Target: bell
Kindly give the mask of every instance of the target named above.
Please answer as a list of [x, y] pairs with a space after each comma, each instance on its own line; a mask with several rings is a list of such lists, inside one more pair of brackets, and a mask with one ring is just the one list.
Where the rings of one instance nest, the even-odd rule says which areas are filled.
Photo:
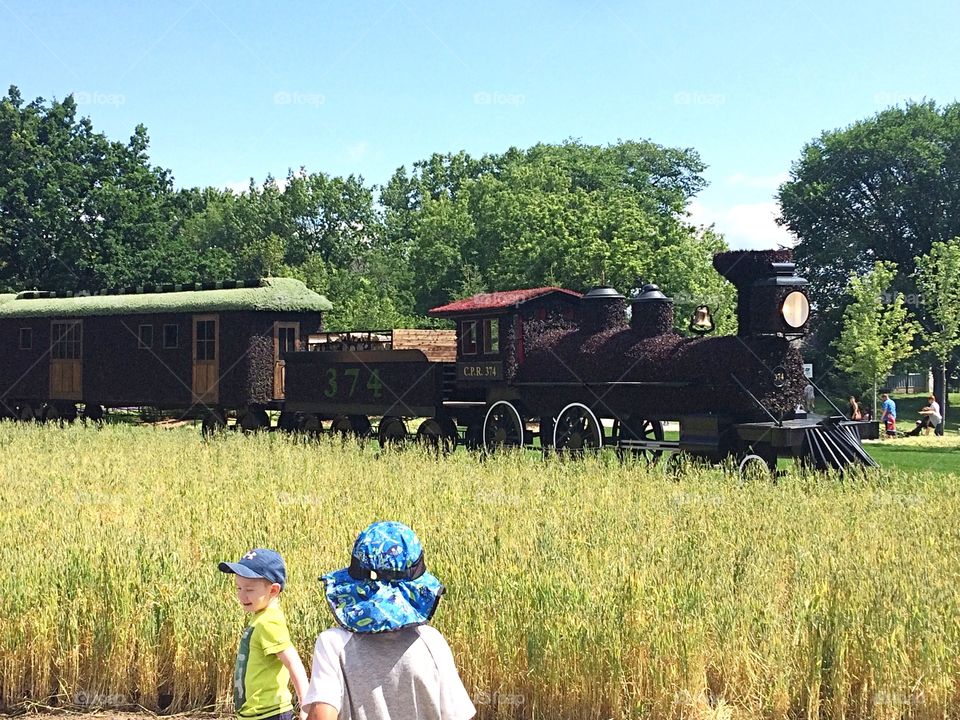
[[705, 334], [714, 330], [714, 324], [708, 306], [702, 305], [696, 308], [691, 317], [689, 328], [692, 332], [699, 334]]

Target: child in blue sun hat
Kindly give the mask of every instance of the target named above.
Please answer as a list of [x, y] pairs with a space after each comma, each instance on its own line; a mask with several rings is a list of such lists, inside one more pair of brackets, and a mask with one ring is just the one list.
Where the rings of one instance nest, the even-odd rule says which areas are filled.
[[327, 600], [338, 626], [321, 632], [315, 644], [310, 682], [302, 704], [312, 720], [410, 718], [444, 720], [470, 720], [476, 711], [458, 674], [450, 647], [439, 631], [427, 625], [434, 614], [445, 588], [426, 568], [423, 547], [413, 530], [400, 522], [375, 522], [362, 531], [354, 544], [350, 566], [322, 576]]

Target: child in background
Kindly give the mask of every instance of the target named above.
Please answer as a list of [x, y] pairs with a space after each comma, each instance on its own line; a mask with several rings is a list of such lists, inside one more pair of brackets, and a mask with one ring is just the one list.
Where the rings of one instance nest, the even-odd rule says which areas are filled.
[[[234, 703], [237, 716], [243, 720], [292, 720], [293, 714], [292, 696], [289, 689], [291, 679], [301, 705], [308, 683], [306, 673], [301, 660], [291, 641], [279, 600], [286, 581], [286, 571], [283, 559], [276, 551], [264, 548], [257, 548], [246, 553], [236, 563], [222, 562], [218, 566], [221, 572], [235, 574], [237, 598], [246, 613], [252, 615], [241, 637], [234, 674]], [[301, 720], [307, 716], [301, 710]]]
[[896, 405], [888, 393], [883, 393], [881, 397], [883, 401], [882, 406], [882, 412], [880, 420], [884, 423], [887, 437], [896, 438]]

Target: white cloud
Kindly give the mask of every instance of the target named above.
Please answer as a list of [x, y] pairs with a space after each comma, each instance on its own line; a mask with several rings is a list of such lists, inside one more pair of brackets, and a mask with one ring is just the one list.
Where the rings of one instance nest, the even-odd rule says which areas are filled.
[[797, 241], [790, 232], [776, 223], [776, 219], [779, 215], [779, 207], [775, 201], [734, 205], [727, 208], [711, 208], [694, 199], [688, 207], [691, 224], [708, 226], [713, 224], [718, 232], [722, 233], [732, 249], [771, 249], [782, 245], [792, 247]]
[[368, 141], [360, 141], [360, 142], [347, 146], [346, 151], [350, 160], [354, 162], [360, 161], [368, 155], [370, 148]]

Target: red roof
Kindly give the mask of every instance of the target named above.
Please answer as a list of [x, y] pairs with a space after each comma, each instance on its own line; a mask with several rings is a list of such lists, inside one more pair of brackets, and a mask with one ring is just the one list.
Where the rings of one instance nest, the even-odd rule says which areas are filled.
[[471, 297], [458, 300], [448, 304], [431, 309], [427, 313], [432, 316], [462, 314], [487, 311], [505, 310], [543, 296], [556, 292], [576, 298], [582, 297], [581, 293], [557, 287], [545, 287], [479, 294]]

